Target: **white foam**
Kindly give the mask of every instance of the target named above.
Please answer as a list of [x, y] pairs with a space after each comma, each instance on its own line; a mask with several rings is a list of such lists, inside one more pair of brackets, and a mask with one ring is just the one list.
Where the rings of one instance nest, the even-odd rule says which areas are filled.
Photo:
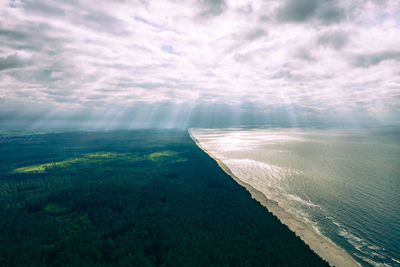
[[307, 201], [296, 195], [290, 194], [286, 194], [286, 196], [292, 200], [296, 201], [304, 205], [311, 207], [317, 207], [319, 206], [309, 201]]
[[355, 253], [356, 256], [366, 262], [372, 265], [372, 266], [383, 267], [390, 266], [390, 265], [383, 263], [378, 263], [369, 258], [364, 256], [357, 253]]
[[[247, 130], [238, 129], [218, 130], [208, 129], [206, 130], [195, 130], [191, 131], [204, 148], [216, 158], [222, 161], [232, 172], [239, 179], [249, 184], [275, 202], [286, 211], [295, 216], [313, 228], [315, 232], [320, 233], [317, 223], [313, 221], [311, 216], [317, 207], [331, 223], [330, 227], [338, 228], [337, 233], [356, 249], [358, 257], [375, 266], [386, 266], [386, 264], [378, 264], [373, 260], [385, 259], [389, 260], [389, 256], [382, 249], [351, 233], [332, 217], [325, 216], [329, 214], [319, 205], [307, 198], [307, 190], [303, 190], [301, 183], [296, 183], [298, 179], [306, 178], [303, 172], [297, 169], [303, 161], [299, 156], [285, 166], [280, 159], [286, 157], [283, 153], [296, 157], [296, 152], [291, 151], [285, 143], [291, 143], [309, 141], [316, 142], [313, 138], [307, 140], [307, 135], [298, 131], [288, 130], [267, 129]], [[295, 189], [289, 187], [293, 184], [301, 185]], [[392, 259], [399, 264], [400, 261]], [[308, 185], [304, 181], [304, 186]]]
[[399, 260], [392, 258], [390, 259], [400, 264], [400, 260]]

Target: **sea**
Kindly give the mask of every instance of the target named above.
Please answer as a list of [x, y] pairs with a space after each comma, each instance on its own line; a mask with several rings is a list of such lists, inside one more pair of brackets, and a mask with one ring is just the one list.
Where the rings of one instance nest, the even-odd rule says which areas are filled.
[[396, 128], [330, 129], [265, 128], [191, 129], [191, 133], [204, 148], [216, 158], [220, 160], [241, 180], [260, 190], [266, 197], [274, 201], [287, 212], [306, 223], [319, 234], [324, 236], [347, 251], [353, 258], [363, 266], [400, 266], [400, 130]]

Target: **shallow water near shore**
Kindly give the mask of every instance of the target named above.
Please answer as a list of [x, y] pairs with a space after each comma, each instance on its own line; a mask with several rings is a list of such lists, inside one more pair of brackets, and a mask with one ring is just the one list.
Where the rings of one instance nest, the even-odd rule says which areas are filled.
[[400, 266], [400, 184], [400, 133], [393, 129], [354, 130], [272, 129], [192, 129], [191, 133], [206, 150], [226, 165], [234, 175], [263, 193], [269, 199], [277, 202], [279, 206], [311, 227], [316, 232], [330, 239], [349, 253], [358, 262], [365, 266]]

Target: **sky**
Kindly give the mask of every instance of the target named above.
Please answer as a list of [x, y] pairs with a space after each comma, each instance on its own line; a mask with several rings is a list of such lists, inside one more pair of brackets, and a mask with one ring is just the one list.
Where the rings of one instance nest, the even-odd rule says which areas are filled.
[[0, 126], [21, 126], [39, 128], [49, 126], [113, 128], [216, 126], [259, 124], [285, 124], [289, 125], [342, 123], [358, 125], [371, 123], [400, 124], [400, 1], [396, 0], [259, 0], [157, 0], [116, 0], [112, 1], [70, 0], [0, 0]]

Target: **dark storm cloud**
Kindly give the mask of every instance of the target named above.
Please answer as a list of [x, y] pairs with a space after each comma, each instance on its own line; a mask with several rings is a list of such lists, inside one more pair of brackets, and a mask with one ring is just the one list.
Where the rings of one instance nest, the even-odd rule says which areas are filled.
[[9, 55], [11, 56], [4, 57], [0, 57], [0, 71], [4, 70], [9, 69], [17, 68], [23, 66], [24, 62], [15, 55]]
[[353, 64], [357, 67], [366, 68], [376, 65], [384, 61], [391, 60], [400, 61], [400, 50], [396, 51], [384, 51], [368, 54], [363, 54], [355, 56], [353, 60]]
[[19, 50], [39, 51], [45, 48], [50, 48], [48, 49], [53, 50], [59, 46], [64, 45], [68, 40], [66, 37], [54, 36], [56, 32], [59, 35], [61, 35], [63, 31], [56, 30], [48, 24], [31, 21], [27, 23], [19, 25], [13, 29], [0, 29], [0, 44], [4, 47], [8, 47]]
[[201, 0], [200, 3], [201, 9], [200, 16], [207, 17], [211, 17], [220, 15], [226, 10], [227, 6], [225, 1], [223, 0]]
[[29, 13], [32, 13], [36, 15], [49, 16], [56, 17], [60, 17], [64, 16], [67, 12], [62, 8], [65, 6], [61, 5], [71, 1], [63, 1], [59, 3], [52, 1], [38, 1], [26, 0], [22, 0], [21, 3], [17, 3], [17, 8], [21, 8], [21, 4]]
[[331, 23], [338, 22], [345, 18], [345, 10], [338, 6], [337, 0], [284, 0], [283, 6], [278, 12], [278, 19], [283, 22], [305, 22], [314, 19], [327, 24]]
[[26, 40], [29, 35], [20, 30], [18, 31], [1, 29], [0, 27], [0, 35], [2, 39], [1, 39], [3, 42], [8, 39], [17, 40]]
[[336, 23], [341, 21], [346, 18], [345, 10], [337, 5], [334, 0], [329, 0], [331, 1], [324, 1], [324, 3], [320, 5], [320, 6], [317, 12], [317, 17], [321, 22], [329, 24], [332, 23]]
[[280, 10], [278, 15], [280, 20], [285, 21], [289, 21], [302, 22], [307, 20], [313, 17], [315, 14], [318, 7], [318, 2], [314, 0], [286, 0], [286, 1], [282, 9]]

